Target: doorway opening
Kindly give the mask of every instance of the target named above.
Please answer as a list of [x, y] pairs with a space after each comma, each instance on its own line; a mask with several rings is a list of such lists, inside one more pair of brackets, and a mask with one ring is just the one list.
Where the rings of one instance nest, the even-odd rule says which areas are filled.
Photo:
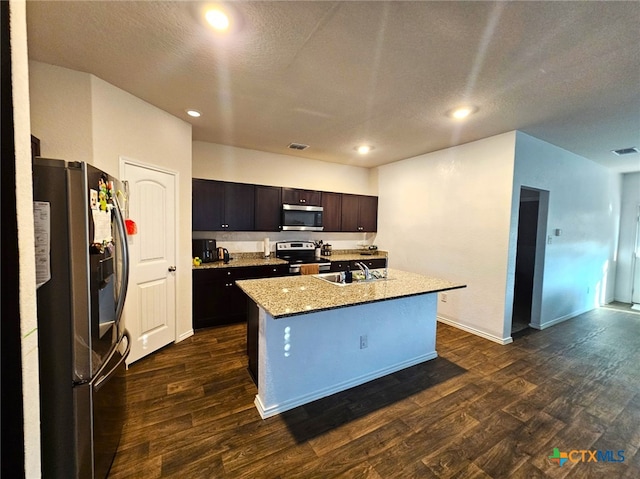
[[542, 288], [542, 272], [544, 264], [544, 258], [549, 192], [532, 188], [521, 187], [519, 209], [514, 294], [511, 331], [512, 336], [516, 333], [523, 333], [530, 328], [540, 324]]

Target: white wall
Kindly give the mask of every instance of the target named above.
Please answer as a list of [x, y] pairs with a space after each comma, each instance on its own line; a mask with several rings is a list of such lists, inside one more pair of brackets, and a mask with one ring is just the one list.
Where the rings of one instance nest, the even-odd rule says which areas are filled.
[[[274, 186], [282, 186], [306, 189], [368, 195], [377, 195], [377, 170], [303, 158], [198, 141], [193, 143], [193, 160], [192, 169], [193, 177], [226, 181]], [[272, 244], [277, 241], [292, 240], [322, 240], [333, 245], [334, 249], [352, 249], [364, 244], [371, 244], [375, 242], [376, 234], [351, 233], [268, 232], [193, 232], [193, 238], [215, 238], [219, 246], [226, 247], [232, 252], [258, 252], [263, 250], [263, 239], [268, 236]]]
[[517, 240], [517, 225], [520, 187], [525, 186], [549, 191], [548, 234], [558, 228], [562, 230], [561, 236], [552, 236], [552, 244], [546, 244], [545, 251], [540, 327], [544, 327], [585, 312], [613, 299], [621, 187], [620, 175], [609, 171], [603, 166], [518, 131], [516, 137], [511, 228], [508, 254], [509, 258], [505, 320], [505, 329], [510, 323]]
[[265, 152], [198, 141], [193, 141], [193, 163], [192, 167], [193, 177], [274, 186], [283, 186], [296, 188], [368, 195], [377, 195], [377, 185], [371, 169]]
[[[10, 1], [10, 23], [12, 82], [14, 111], [14, 131], [16, 171], [16, 201], [19, 257], [19, 297], [21, 328], [22, 395], [23, 399], [24, 423], [25, 473], [28, 478], [40, 477], [41, 460], [40, 453], [39, 378], [36, 294], [34, 251], [33, 202], [32, 192], [29, 93], [29, 71], [27, 49], [26, 10], [24, 1]], [[17, 393], [3, 391], [3, 395]]]
[[191, 238], [191, 125], [96, 77], [91, 75], [92, 93], [93, 145], [93, 164], [121, 178], [120, 163], [121, 156], [134, 161], [168, 170], [177, 174], [177, 197], [176, 249], [178, 253], [176, 263], [176, 340], [185, 339], [192, 331], [192, 277]]
[[33, 134], [41, 140], [41, 152], [43, 157], [63, 159], [70, 161], [92, 161], [93, 150], [91, 80], [91, 75], [39, 62], [29, 61], [29, 78], [31, 105], [31, 126]]
[[640, 205], [640, 173], [629, 173], [623, 175], [622, 184], [622, 195], [620, 217], [620, 232], [617, 259], [615, 294], [615, 299], [622, 302], [631, 303], [633, 255], [635, 250], [638, 208]]
[[468, 288], [448, 293], [446, 303], [438, 301], [438, 314], [440, 318], [499, 342], [507, 340], [509, 336], [504, 334], [504, 309], [510, 224], [515, 132], [510, 132], [501, 135], [379, 167], [379, 227], [377, 242], [380, 248], [388, 250], [391, 267], [466, 283]]
[[79, 161], [86, 161], [117, 177], [121, 175], [120, 168], [120, 156], [177, 173], [178, 177], [177, 271], [176, 275], [177, 295], [177, 338], [185, 337], [192, 330], [191, 269], [191, 125], [92, 75], [31, 61], [31, 109], [34, 120], [32, 133], [41, 139], [43, 156]]

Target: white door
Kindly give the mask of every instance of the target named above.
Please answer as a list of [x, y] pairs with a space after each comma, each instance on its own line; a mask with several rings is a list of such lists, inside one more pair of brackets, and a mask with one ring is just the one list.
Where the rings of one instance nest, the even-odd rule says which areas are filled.
[[130, 256], [130, 277], [124, 312], [125, 325], [133, 339], [127, 365], [176, 340], [176, 283], [175, 279], [176, 239], [176, 193], [176, 175], [122, 159], [122, 179], [128, 181], [128, 198], [127, 202], [129, 218], [137, 224], [137, 233], [128, 237]]

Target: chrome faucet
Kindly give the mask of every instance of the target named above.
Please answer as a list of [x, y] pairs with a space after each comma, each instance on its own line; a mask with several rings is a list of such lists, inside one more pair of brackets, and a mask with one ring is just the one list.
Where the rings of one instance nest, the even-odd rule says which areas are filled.
[[364, 263], [360, 262], [356, 262], [356, 264], [363, 273], [365, 278], [365, 280], [370, 280], [372, 277], [369, 269]]

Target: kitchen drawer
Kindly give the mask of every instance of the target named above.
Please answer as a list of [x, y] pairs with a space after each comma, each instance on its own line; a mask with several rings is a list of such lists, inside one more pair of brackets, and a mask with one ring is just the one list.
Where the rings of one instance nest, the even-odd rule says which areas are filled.
[[365, 259], [361, 259], [363, 260], [351, 261], [351, 270], [355, 270], [359, 269], [356, 263], [360, 262], [364, 264], [371, 269], [378, 269], [386, 267], [386, 258], [378, 258], [372, 259], [374, 258]]
[[351, 262], [349, 261], [331, 261], [331, 265], [330, 270], [331, 272], [335, 272], [346, 271], [351, 268]]
[[287, 275], [289, 270], [289, 264], [284, 264], [280, 265], [257, 266], [238, 268], [234, 269], [241, 269], [243, 272], [237, 273], [243, 277], [236, 279], [253, 279], [270, 277], [283, 276]]
[[344, 261], [331, 261], [331, 272], [335, 272], [346, 271], [349, 269], [352, 271], [360, 270], [356, 263], [361, 262], [365, 264], [368, 268], [373, 269], [378, 269], [386, 267], [386, 260], [384, 257], [380, 258], [376, 258], [366, 257], [363, 256], [363, 258], [358, 260]]

